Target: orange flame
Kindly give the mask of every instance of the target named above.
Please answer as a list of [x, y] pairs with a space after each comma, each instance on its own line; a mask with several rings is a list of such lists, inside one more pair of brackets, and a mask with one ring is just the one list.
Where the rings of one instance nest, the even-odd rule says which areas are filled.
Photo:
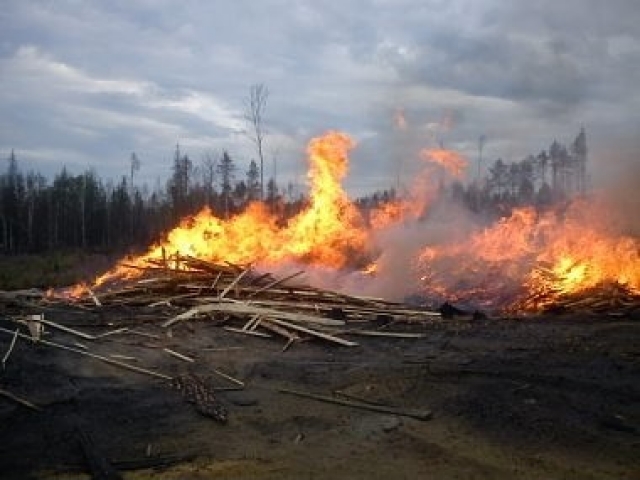
[[418, 262], [428, 291], [456, 299], [484, 298], [489, 303], [512, 302], [518, 295], [538, 300], [518, 302], [527, 309], [537, 310], [557, 300], [560, 295], [576, 293], [607, 283], [617, 283], [640, 295], [640, 240], [614, 233], [606, 224], [594, 224], [590, 220], [596, 205], [577, 200], [564, 211], [537, 212], [531, 207], [517, 209], [508, 217], [477, 233], [467, 240], [446, 246], [434, 246], [423, 249]]
[[239, 264], [256, 263], [271, 265], [290, 260], [302, 260], [311, 264], [326, 266], [338, 269], [353, 261], [355, 253], [361, 254], [367, 250], [368, 236], [363, 220], [355, 206], [349, 200], [340, 183], [348, 171], [348, 153], [355, 145], [352, 139], [345, 134], [337, 132], [331, 132], [312, 140], [308, 147], [310, 166], [308, 177], [310, 185], [310, 205], [283, 227], [279, 226], [276, 219], [262, 203], [253, 203], [242, 213], [226, 221], [218, 218], [206, 207], [192, 218], [187, 219], [169, 233], [166, 240], [154, 246], [145, 254], [137, 258], [123, 261], [112, 270], [96, 280], [96, 286], [116, 278], [138, 276], [138, 271], [128, 266], [145, 266], [149, 259], [160, 258], [164, 252], [171, 254], [175, 252], [211, 261], [226, 261]]
[[451, 174], [458, 177], [462, 176], [468, 165], [467, 161], [459, 154], [451, 150], [439, 148], [440, 149], [425, 149], [421, 150], [420, 155], [422, 159], [442, 166]]
[[[532, 207], [520, 208], [489, 226], [458, 239], [442, 234], [434, 228], [433, 240], [445, 238], [445, 242], [426, 243], [430, 225], [428, 211], [437, 190], [430, 176], [434, 168], [426, 168], [406, 194], [383, 205], [369, 213], [369, 226], [340, 185], [348, 170], [348, 154], [355, 144], [349, 136], [338, 132], [329, 132], [323, 136], [313, 139], [308, 146], [310, 198], [308, 207], [284, 224], [261, 203], [253, 203], [243, 212], [227, 220], [219, 219], [207, 208], [182, 222], [162, 241], [137, 258], [125, 260], [95, 281], [96, 286], [112, 280], [140, 275], [140, 269], [130, 267], [146, 267], [149, 260], [176, 253], [210, 261], [276, 267], [294, 261], [336, 270], [354, 267], [372, 281], [383, 280], [393, 266], [395, 275], [400, 269], [392, 265], [394, 258], [409, 258], [403, 276], [421, 278], [421, 286], [413, 279], [404, 293], [414, 293], [419, 287], [431, 297], [455, 301], [473, 300], [477, 305], [495, 308], [513, 305], [533, 311], [543, 308], [563, 295], [584, 291], [604, 283], [617, 283], [640, 295], [640, 239], [619, 234], [606, 213], [595, 214], [599, 207], [596, 201], [575, 201], [564, 208], [540, 213]], [[445, 171], [460, 176], [468, 164], [458, 153], [442, 149], [423, 149], [420, 154], [421, 158], [444, 167]], [[426, 235], [404, 245], [403, 236], [408, 234], [412, 226], [411, 235]], [[415, 269], [409, 274], [409, 261]]]

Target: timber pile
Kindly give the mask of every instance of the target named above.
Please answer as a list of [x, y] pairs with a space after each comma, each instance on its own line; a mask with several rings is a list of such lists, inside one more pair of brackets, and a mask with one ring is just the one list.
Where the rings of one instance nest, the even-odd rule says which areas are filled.
[[151, 311], [162, 314], [163, 327], [168, 328], [180, 322], [193, 319], [207, 319], [234, 333], [263, 337], [282, 337], [286, 342], [284, 349], [295, 343], [313, 338], [345, 346], [356, 346], [355, 342], [343, 336], [360, 335], [398, 337], [416, 337], [422, 334], [363, 328], [367, 323], [383, 324], [383, 328], [399, 323], [424, 324], [439, 318], [439, 313], [377, 298], [348, 295], [333, 291], [311, 287], [295, 281], [305, 272], [300, 271], [282, 278], [276, 278], [272, 274], [256, 272], [249, 265], [217, 264], [186, 256], [174, 256], [150, 261], [146, 267], [130, 266], [141, 271], [136, 279], [122, 281], [117, 285], [93, 291], [87, 287], [81, 296], [72, 299], [64, 295], [50, 295], [39, 300], [40, 304], [65, 304], [91, 311], [113, 307], [134, 307], [142, 313]]
[[593, 315], [625, 316], [640, 310], [640, 294], [635, 293], [626, 286], [615, 282], [601, 284], [576, 293], [564, 293], [552, 290], [538, 292], [515, 304], [510, 310], [514, 311], [533, 310], [545, 313], [570, 313]]

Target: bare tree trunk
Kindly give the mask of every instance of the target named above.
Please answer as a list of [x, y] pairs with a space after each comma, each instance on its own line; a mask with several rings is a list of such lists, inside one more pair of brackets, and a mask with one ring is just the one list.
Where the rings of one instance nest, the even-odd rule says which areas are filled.
[[247, 111], [245, 118], [251, 127], [250, 138], [255, 143], [260, 163], [260, 198], [264, 201], [264, 136], [263, 115], [266, 105], [269, 93], [267, 87], [263, 84], [256, 84], [251, 86], [250, 91], [250, 95], [247, 107]]

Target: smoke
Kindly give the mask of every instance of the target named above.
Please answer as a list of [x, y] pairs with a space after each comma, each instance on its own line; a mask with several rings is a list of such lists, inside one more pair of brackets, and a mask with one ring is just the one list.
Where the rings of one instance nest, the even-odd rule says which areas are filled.
[[330, 275], [328, 280], [325, 272], [313, 275], [315, 281], [319, 281], [328, 287], [355, 294], [399, 300], [419, 293], [423, 273], [419, 267], [420, 254], [426, 247], [444, 245], [461, 242], [478, 228], [480, 222], [467, 208], [445, 194], [443, 187], [464, 177], [468, 162], [457, 152], [441, 148], [442, 135], [455, 127], [454, 111], [445, 111], [439, 121], [429, 123], [402, 109], [396, 109], [393, 114], [393, 130], [388, 133], [387, 142], [391, 145], [392, 161], [396, 168], [397, 196], [395, 205], [400, 213], [400, 221], [389, 221], [386, 226], [375, 225], [370, 238], [375, 256], [375, 271], [370, 274], [355, 272]]
[[421, 277], [423, 273], [419, 267], [420, 254], [426, 247], [454, 244], [462, 241], [478, 228], [478, 220], [465, 208], [455, 201], [445, 198], [438, 198], [429, 206], [426, 214], [419, 218], [403, 223], [392, 225], [375, 233], [374, 242], [381, 253], [376, 262], [377, 266], [375, 275], [363, 279], [348, 286], [352, 292], [379, 297], [401, 300], [408, 296], [420, 293], [417, 288], [423, 283]]
[[640, 140], [634, 139], [632, 140], [620, 140], [611, 144], [611, 148], [596, 152], [592, 155], [595, 168], [593, 181], [595, 189], [604, 200], [608, 213], [617, 224], [621, 234], [640, 238], [640, 187]]

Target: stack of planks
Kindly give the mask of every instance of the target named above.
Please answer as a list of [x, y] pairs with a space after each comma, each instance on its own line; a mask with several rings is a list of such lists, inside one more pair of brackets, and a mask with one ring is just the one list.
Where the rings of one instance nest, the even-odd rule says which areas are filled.
[[[92, 310], [117, 306], [136, 307], [140, 310], [161, 308], [164, 316], [163, 326], [167, 328], [186, 320], [202, 318], [216, 321], [229, 331], [245, 335], [268, 337], [278, 336], [286, 340], [285, 349], [294, 343], [313, 338], [349, 347], [358, 345], [344, 336], [363, 335], [412, 338], [422, 336], [420, 333], [389, 331], [387, 326], [399, 323], [422, 324], [432, 322], [440, 317], [440, 313], [377, 298], [348, 295], [334, 291], [312, 287], [298, 281], [303, 271], [278, 278], [269, 273], [258, 272], [248, 265], [218, 264], [187, 256], [177, 256], [152, 260], [145, 267], [129, 266], [138, 273], [134, 278], [94, 290], [84, 287], [82, 294], [70, 300], [65, 294], [51, 295], [42, 301], [53, 303], [70, 302], [77, 307]], [[384, 325], [384, 329], [365, 329], [364, 325], [373, 323]]]

